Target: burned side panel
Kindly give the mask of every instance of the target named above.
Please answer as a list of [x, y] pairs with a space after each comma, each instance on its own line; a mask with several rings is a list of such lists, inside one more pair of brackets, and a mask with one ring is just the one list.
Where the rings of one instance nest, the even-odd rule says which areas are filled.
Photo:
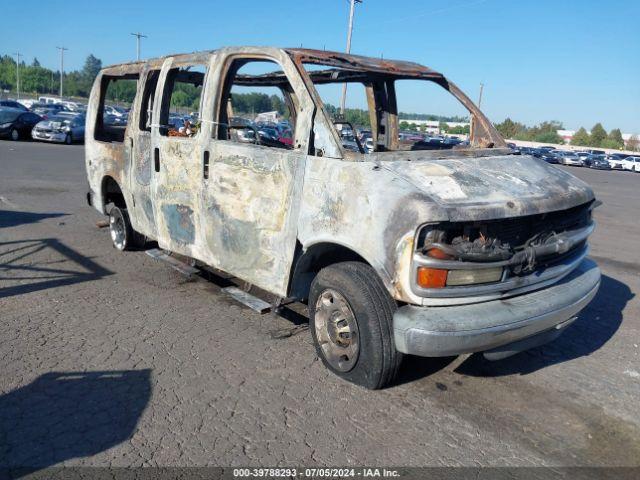
[[213, 265], [270, 291], [285, 293], [293, 251], [288, 245], [295, 245], [295, 221], [304, 165], [304, 155], [296, 152], [237, 144], [229, 142], [218, 142], [212, 151], [213, 159], [204, 197], [203, 212], [208, 221], [203, 225], [206, 246], [212, 253]]
[[371, 162], [348, 162], [319, 157], [308, 157], [300, 216], [298, 224], [299, 238], [304, 248], [320, 243], [333, 243], [349, 248], [364, 258], [378, 273], [392, 295], [399, 300], [417, 303], [418, 299], [414, 298], [407, 283], [415, 231], [420, 223], [447, 220], [446, 213], [427, 196], [418, 191], [407, 181]]

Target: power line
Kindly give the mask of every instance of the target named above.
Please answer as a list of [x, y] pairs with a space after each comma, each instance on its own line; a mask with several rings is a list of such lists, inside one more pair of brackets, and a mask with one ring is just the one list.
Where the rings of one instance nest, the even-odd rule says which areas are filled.
[[19, 69], [20, 59], [23, 55], [18, 52], [16, 52], [12, 54], [16, 56], [16, 79], [17, 97], [18, 101], [20, 98], [20, 80]]
[[68, 48], [64, 47], [55, 47], [60, 50], [60, 88], [59, 95], [61, 99], [63, 96], [63, 85], [64, 63], [64, 52], [68, 50]]
[[[362, 3], [363, 0], [350, 0], [350, 9], [348, 29], [347, 36], [347, 40], [346, 53], [349, 54], [351, 49], [351, 44], [355, 6], [356, 3]], [[347, 82], [343, 83], [343, 88], [341, 102], [341, 114], [344, 115], [345, 110], [347, 87]]]
[[137, 61], [140, 61], [140, 39], [143, 38], [148, 38], [148, 36], [141, 34], [143, 33], [138, 32], [136, 33], [132, 33], [130, 34], [136, 37], [136, 41], [137, 51], [136, 49], [137, 55]]

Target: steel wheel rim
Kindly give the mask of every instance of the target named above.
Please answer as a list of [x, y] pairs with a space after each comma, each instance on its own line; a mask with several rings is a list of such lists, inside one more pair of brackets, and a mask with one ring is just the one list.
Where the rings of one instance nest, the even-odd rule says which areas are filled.
[[11, 136], [12, 140], [17, 141], [19, 138], [19, 134], [17, 130], [13, 129], [11, 132]]
[[355, 365], [359, 355], [359, 336], [357, 322], [352, 310], [344, 296], [333, 289], [325, 289], [319, 296], [315, 306], [315, 314], [314, 318], [316, 338], [325, 359], [333, 368], [341, 372], [349, 372]]
[[110, 232], [113, 243], [116, 248], [123, 251], [126, 243], [126, 227], [124, 223], [124, 218], [120, 215], [110, 215]]

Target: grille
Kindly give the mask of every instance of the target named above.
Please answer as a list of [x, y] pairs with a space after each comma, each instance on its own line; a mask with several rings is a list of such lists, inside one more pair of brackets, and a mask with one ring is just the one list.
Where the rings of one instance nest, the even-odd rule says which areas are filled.
[[[516, 249], [521, 246], [528, 240], [538, 233], [549, 232], [558, 233], [587, 226], [591, 220], [590, 202], [585, 204], [565, 210], [512, 218], [477, 222], [455, 222], [438, 225], [437, 229], [445, 232], [445, 238], [440, 240], [449, 244], [454, 238], [462, 236], [472, 241], [482, 236], [490, 238], [498, 239], [503, 243], [508, 243], [512, 249]], [[433, 227], [422, 229], [419, 236], [418, 245], [420, 249], [424, 244], [427, 232]]]
[[[567, 210], [489, 222], [485, 223], [478, 228], [484, 235], [493, 238], [498, 238], [503, 242], [508, 243], [514, 247], [520, 246], [529, 239], [535, 235], [542, 232], [554, 232], [558, 233], [587, 226], [590, 222], [591, 212], [589, 208], [590, 204], [585, 204]], [[482, 232], [482, 227], [486, 228]]]

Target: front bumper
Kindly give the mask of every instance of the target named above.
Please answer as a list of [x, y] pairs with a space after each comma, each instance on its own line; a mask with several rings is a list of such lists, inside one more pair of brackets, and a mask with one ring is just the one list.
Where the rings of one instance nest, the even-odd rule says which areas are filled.
[[45, 132], [41, 131], [36, 131], [35, 128], [32, 132], [32, 138], [36, 140], [54, 142], [60, 143], [64, 143], [66, 138], [67, 132], [57, 132], [49, 131]]
[[404, 353], [428, 357], [449, 356], [490, 350], [522, 340], [544, 332], [563, 329], [594, 297], [600, 284], [600, 270], [594, 262], [586, 259], [575, 270], [557, 283], [543, 289], [513, 297], [474, 304], [436, 307], [405, 306], [397, 310], [393, 318], [394, 337], [397, 350]]

